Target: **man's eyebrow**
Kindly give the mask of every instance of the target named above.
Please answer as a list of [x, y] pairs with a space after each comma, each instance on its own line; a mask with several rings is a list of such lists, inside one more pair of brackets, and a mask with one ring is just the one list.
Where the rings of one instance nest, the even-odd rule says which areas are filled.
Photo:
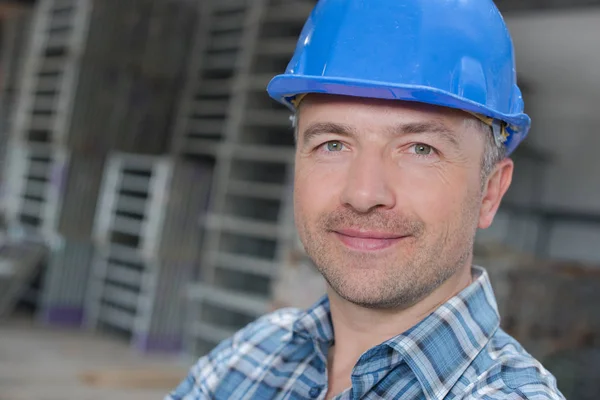
[[[392, 126], [387, 129], [388, 133], [392, 136], [407, 134], [412, 134], [433, 133], [438, 134], [446, 140], [457, 146], [459, 143], [453, 131], [442, 122], [433, 120], [434, 121], [423, 121], [403, 123]], [[311, 125], [302, 133], [303, 143], [307, 143], [316, 137], [327, 134], [334, 134], [342, 136], [351, 137], [357, 136], [357, 132], [355, 128], [349, 125], [331, 122], [320, 122]]]
[[453, 130], [448, 127], [442, 122], [433, 120], [434, 121], [425, 121], [404, 123], [393, 126], [389, 129], [389, 133], [394, 136], [404, 134], [414, 134], [433, 133], [437, 134], [453, 144], [454, 145], [458, 146], [458, 140]]
[[329, 122], [322, 122], [320, 123], [315, 123], [311, 125], [304, 131], [302, 135], [303, 143], [307, 143], [316, 137], [327, 134], [334, 134], [342, 136], [350, 137], [356, 135], [356, 130], [351, 126], [344, 124]]

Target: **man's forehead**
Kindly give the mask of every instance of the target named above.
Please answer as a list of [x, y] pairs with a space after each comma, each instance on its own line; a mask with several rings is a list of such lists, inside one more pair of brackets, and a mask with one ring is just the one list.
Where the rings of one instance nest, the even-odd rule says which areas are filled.
[[464, 121], [471, 116], [463, 111], [416, 102], [378, 99], [322, 94], [309, 94], [300, 102], [298, 110], [299, 124], [306, 128], [307, 123], [324, 122], [335, 122], [354, 123], [358, 121], [371, 125], [389, 123], [394, 125], [400, 122], [427, 123], [433, 126], [444, 127], [449, 131], [461, 132]]
[[381, 114], [388, 114], [405, 115], [409, 114], [418, 115], [440, 121], [462, 121], [470, 116], [464, 111], [422, 103], [414, 101], [394, 100], [368, 98], [348, 96], [321, 94], [307, 94], [299, 105], [299, 108], [312, 110], [308, 112], [319, 114], [319, 110], [325, 113], [337, 112], [342, 113], [346, 111], [350, 113], [359, 110]]

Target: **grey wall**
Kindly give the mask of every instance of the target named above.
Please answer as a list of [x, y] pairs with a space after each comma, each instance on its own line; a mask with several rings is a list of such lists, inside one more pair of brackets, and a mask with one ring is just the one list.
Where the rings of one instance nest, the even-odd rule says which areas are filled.
[[[536, 178], [527, 162], [516, 162], [516, 172], [514, 184], [507, 198], [515, 202], [525, 204], [538, 192], [541, 206], [548, 209], [557, 209], [600, 214], [600, 8], [591, 8], [586, 10], [542, 12], [519, 14], [509, 14], [505, 16], [514, 39], [519, 73], [529, 89], [525, 97], [527, 112], [533, 117], [533, 127], [527, 142], [535, 148], [553, 156], [551, 164], [547, 167], [543, 178]], [[563, 223], [557, 225], [550, 237], [550, 257], [582, 260], [600, 263], [600, 225]], [[532, 251], [537, 229], [536, 222], [521, 217], [509, 224], [509, 218], [501, 213], [489, 232], [481, 232], [481, 239], [502, 238], [523, 250]]]

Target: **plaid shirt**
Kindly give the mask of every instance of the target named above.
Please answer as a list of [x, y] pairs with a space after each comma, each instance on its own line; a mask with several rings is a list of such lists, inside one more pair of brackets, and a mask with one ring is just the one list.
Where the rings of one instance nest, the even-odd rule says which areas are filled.
[[[478, 276], [475, 282], [408, 331], [373, 348], [363, 354], [355, 366], [352, 375], [352, 387], [337, 396], [336, 400], [359, 399], [565, 399], [557, 389], [554, 377], [523, 349], [518, 343], [499, 328], [499, 317], [493, 291], [487, 274], [483, 269], [477, 268], [473, 271]], [[327, 352], [334, 339], [328, 299], [324, 298], [308, 311], [285, 309], [268, 315], [254, 322], [220, 345], [195, 365], [187, 378], [166, 400], [229, 399], [324, 399], [327, 392]]]

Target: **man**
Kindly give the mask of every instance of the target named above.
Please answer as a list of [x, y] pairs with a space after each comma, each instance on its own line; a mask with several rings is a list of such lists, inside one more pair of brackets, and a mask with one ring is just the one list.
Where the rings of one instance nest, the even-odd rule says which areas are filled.
[[295, 219], [303, 245], [328, 283], [328, 295], [308, 311], [284, 309], [257, 320], [202, 358], [169, 399], [562, 399], [553, 377], [514, 340], [499, 328], [499, 317], [487, 272], [471, 265], [475, 230], [489, 227], [512, 178], [513, 162], [507, 157], [526, 136], [530, 125], [516, 81], [511, 37], [492, 0], [321, 0], [306, 24], [286, 73], [274, 78], [267, 89], [272, 97], [296, 111]]

